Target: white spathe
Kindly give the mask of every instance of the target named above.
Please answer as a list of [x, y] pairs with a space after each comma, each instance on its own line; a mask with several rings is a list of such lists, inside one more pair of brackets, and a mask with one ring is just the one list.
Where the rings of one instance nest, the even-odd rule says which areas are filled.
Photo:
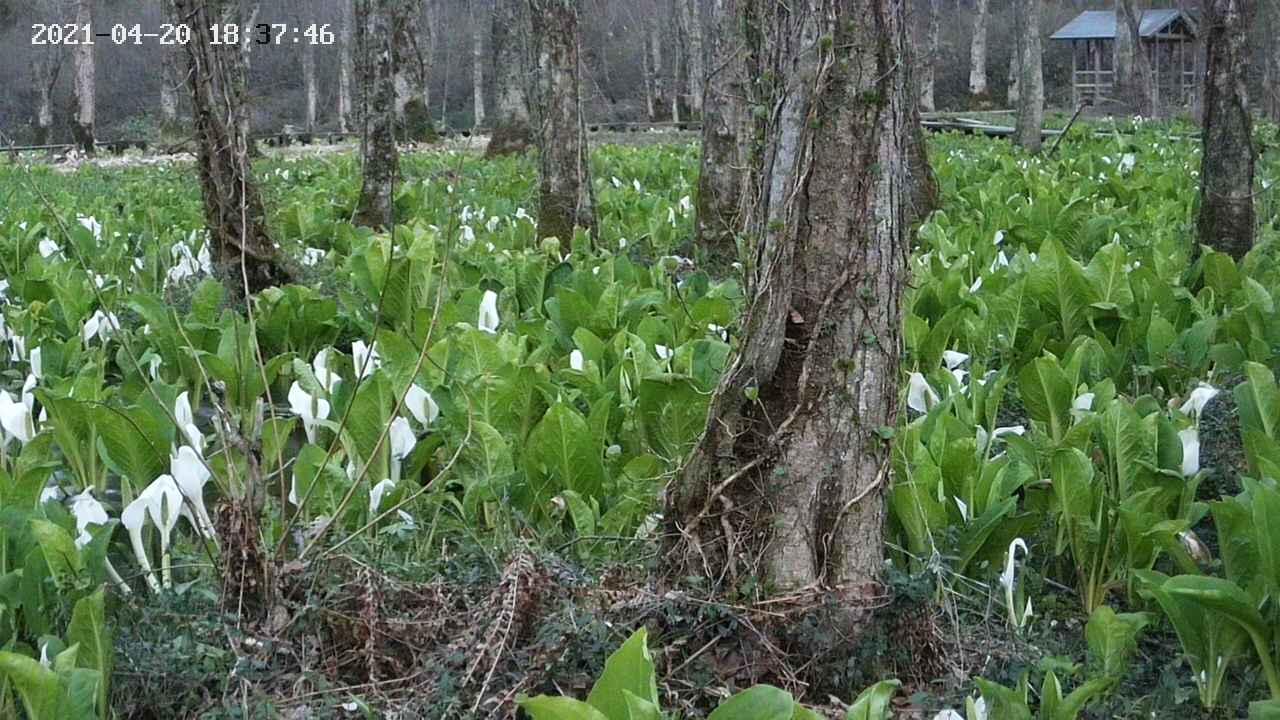
[[1181, 470], [1184, 477], [1190, 477], [1200, 471], [1200, 444], [1197, 428], [1193, 426], [1180, 431], [1178, 435], [1182, 445], [1183, 457]]
[[483, 295], [479, 307], [479, 313], [477, 321], [477, 326], [480, 330], [491, 334], [495, 333], [500, 322], [498, 312], [497, 305], [498, 297], [496, 293], [491, 290], [487, 290]]
[[372, 374], [381, 364], [381, 360], [377, 350], [376, 340], [372, 345], [366, 345], [361, 339], [352, 343], [352, 354], [354, 367], [358, 378], [365, 378]]
[[569, 364], [571, 369], [579, 372], [583, 371], [584, 365], [584, 357], [580, 350], [575, 349], [570, 353], [569, 360]]
[[32, 375], [38, 379], [43, 379], [42, 354], [42, 347], [36, 347], [30, 351], [29, 361]]
[[1073, 402], [1073, 409], [1080, 411], [1091, 411], [1095, 397], [1094, 393], [1088, 392], [1078, 395]]
[[405, 395], [405, 405], [416, 420], [426, 429], [435, 421], [439, 414], [439, 407], [428, 392], [416, 384], [412, 384]]
[[1208, 402], [1214, 398], [1219, 393], [1218, 389], [1210, 385], [1201, 382], [1190, 394], [1188, 398], [1180, 408], [1181, 412], [1193, 417], [1198, 422], [1199, 418]]
[[208, 537], [214, 537], [215, 530], [203, 499], [203, 488], [211, 477], [209, 470], [196, 450], [188, 446], [182, 446], [171, 458], [171, 473], [181, 493], [194, 509], [197, 521], [195, 525], [198, 532]]
[[940, 398], [921, 373], [916, 372], [909, 375], [907, 404], [909, 408], [917, 412], [923, 413], [927, 412], [930, 406], [939, 402]]
[[341, 377], [336, 373], [331, 371], [328, 366], [329, 356], [330, 349], [325, 349], [318, 352], [313, 360], [312, 367], [318, 381], [326, 392], [332, 393], [334, 389], [341, 381]]
[[36, 430], [31, 409], [24, 403], [15, 401], [7, 391], [0, 390], [0, 425], [8, 436], [16, 438], [24, 445], [32, 440], [36, 434]]
[[390, 448], [392, 459], [398, 461], [403, 461], [410, 454], [417, 443], [417, 439], [407, 420], [401, 416], [392, 421], [390, 428]]
[[954, 370], [964, 363], [971, 357], [967, 354], [952, 350], [945, 350], [942, 355], [943, 362], [948, 370]]
[[291, 385], [287, 396], [292, 412], [302, 419], [305, 434], [309, 443], [315, 443], [317, 422], [328, 418], [331, 409], [330, 404], [327, 400], [309, 394], [303, 390], [299, 383], [295, 381]]
[[384, 479], [372, 487], [369, 492], [370, 498], [370, 515], [376, 513], [385, 494], [395, 489], [396, 483], [389, 479]]
[[92, 488], [87, 488], [81, 493], [71, 497], [69, 510], [76, 520], [77, 535], [75, 542], [77, 548], [82, 548], [90, 542], [92, 538], [88, 531], [89, 525], [106, 525], [109, 521], [109, 516], [103, 504], [92, 496]]

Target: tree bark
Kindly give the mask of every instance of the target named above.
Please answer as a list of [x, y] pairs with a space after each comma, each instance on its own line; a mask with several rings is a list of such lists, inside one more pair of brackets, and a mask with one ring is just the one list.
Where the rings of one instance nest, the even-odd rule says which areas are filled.
[[472, 46], [473, 126], [478, 127], [483, 126], [486, 121], [484, 90], [484, 75], [483, 66], [485, 54], [481, 19], [483, 15], [483, 8], [477, 13], [476, 6], [479, 0], [471, 0]]
[[[96, 68], [94, 52], [95, 44], [80, 43], [73, 46], [72, 52], [73, 68], [73, 89], [76, 102], [76, 112], [72, 125], [74, 140], [79, 149], [88, 156], [94, 154], [95, 148], [96, 84]], [[76, 0], [74, 16], [74, 21], [78, 28], [92, 23], [93, 0]]]
[[538, 42], [541, 91], [539, 140], [540, 152], [540, 202], [537, 234], [539, 238], [555, 237], [567, 244], [572, 238], [575, 227], [587, 228], [595, 238], [594, 203], [588, 159], [588, 150], [580, 90], [580, 42], [578, 24], [579, 0], [529, 0], [534, 38]]
[[986, 67], [988, 10], [989, 0], [976, 0], [974, 12], [972, 37], [970, 47], [969, 95], [975, 99], [984, 99], [988, 92], [987, 72]]
[[352, 80], [354, 69], [352, 45], [353, 0], [338, 0], [340, 11], [338, 30], [339, 53], [337, 110], [339, 131], [343, 133], [350, 132], [353, 122]]
[[318, 84], [316, 72], [316, 49], [314, 44], [307, 42], [302, 47], [302, 63], [303, 81], [305, 93], [305, 112], [304, 125], [307, 133], [314, 133], [317, 127], [318, 91]]
[[1206, 33], [1207, 61], [1205, 84], [1203, 143], [1200, 206], [1198, 225], [1200, 242], [1238, 258], [1243, 257], [1253, 245], [1255, 228], [1255, 211], [1253, 203], [1253, 185], [1255, 154], [1252, 144], [1252, 121], [1247, 92], [1248, 65], [1250, 61], [1248, 33], [1256, 14], [1254, 0], [1207, 0], [1205, 21], [1201, 30]]
[[250, 169], [247, 142], [243, 129], [244, 56], [237, 45], [214, 44], [209, 26], [240, 20], [238, 5], [234, 0], [173, 0], [175, 17], [184, 19], [191, 29], [191, 41], [184, 46], [188, 64], [186, 76], [191, 96], [198, 149], [198, 164], [207, 228], [217, 252], [217, 261], [228, 278], [241, 279], [243, 270], [250, 293], [288, 281], [288, 274], [278, 262], [273, 245], [267, 233], [264, 209]]
[[532, 31], [525, 0], [496, 0], [492, 18], [491, 41], [494, 62], [495, 108], [494, 126], [486, 152], [487, 157], [522, 153], [533, 142], [527, 91], [529, 79], [527, 69], [530, 65], [530, 55], [527, 40]]
[[1020, 94], [1019, 90], [1020, 76], [1019, 52], [1015, 44], [1011, 50], [1008, 68], [1007, 83], [1007, 100], [1011, 108], [1018, 108], [1020, 101]]
[[181, 76], [180, 63], [180, 48], [172, 47], [162, 47], [160, 87], [160, 114], [162, 128], [170, 132], [177, 126], [178, 108], [178, 90], [185, 84]]
[[356, 0], [356, 32], [361, 34], [359, 46], [363, 48], [364, 56], [360, 64], [363, 102], [361, 115], [364, 123], [362, 139], [362, 185], [356, 217], [357, 223], [373, 227], [391, 227], [394, 221], [393, 192], [399, 169], [399, 156], [395, 137], [402, 76], [395, 71], [395, 40], [404, 31], [409, 11], [407, 0]]
[[1263, 80], [1262, 113], [1276, 123], [1280, 123], [1280, 4], [1272, 3], [1265, 8], [1267, 31], [1264, 36], [1270, 39], [1265, 49], [1266, 57]]
[[1018, 110], [1014, 141], [1030, 153], [1038, 153], [1041, 147], [1044, 106], [1044, 94], [1040, 23], [1042, 0], [1015, 0], [1017, 19], [1015, 32], [1019, 54]]
[[1117, 23], [1114, 51], [1115, 85], [1114, 97], [1132, 106], [1134, 112], [1140, 116], [1149, 117], [1154, 116], [1156, 110], [1153, 96], [1154, 82], [1150, 60], [1143, 48], [1139, 32], [1142, 10], [1135, 0], [1115, 0], [1115, 11]]
[[702, 14], [700, 8], [701, 0], [676, 0], [679, 6], [681, 23], [687, 37], [688, 47], [686, 66], [688, 71], [687, 75], [689, 106], [692, 117], [700, 117], [704, 110], [704, 97], [706, 78], [706, 61]]
[[760, 41], [757, 33], [752, 33], [754, 0], [708, 0], [707, 35], [709, 73], [707, 78], [702, 131], [702, 151], [697, 194], [696, 241], [704, 251], [713, 270], [724, 271], [738, 258], [737, 239], [743, 233], [750, 191], [748, 167], [755, 161], [752, 146], [754, 124], [750, 113], [752, 85], [748, 82], [755, 68]]
[[927, 111], [933, 111], [935, 107], [934, 99], [936, 66], [939, 48], [940, 20], [940, 0], [928, 0], [928, 17], [925, 29], [926, 36], [922, 51], [917, 54], [919, 61], [916, 65], [919, 69], [919, 84], [920, 88], [919, 105], [920, 110]]
[[663, 73], [662, 39], [657, 24], [661, 19], [654, 17], [648, 29], [648, 37], [646, 45], [649, 59], [648, 71], [650, 79], [648, 84], [650, 88], [649, 117], [650, 122], [657, 122], [664, 119], [668, 103], [665, 79]]
[[883, 490], [888, 470], [888, 447], [875, 430], [896, 424], [902, 296], [907, 270], [908, 155], [915, 93], [903, 58], [907, 53], [904, 0], [813, 0], [784, 4], [754, 0], [771, 38], [768, 63], [778, 86], [767, 122], [761, 172], [748, 226], [758, 262], [750, 271], [743, 339], [711, 401], [706, 429], [667, 494], [668, 546], [664, 555], [670, 577], [704, 576], [721, 588], [749, 575], [783, 590], [819, 583], [844, 590], [837, 596], [852, 603], [878, 577], [882, 563]]

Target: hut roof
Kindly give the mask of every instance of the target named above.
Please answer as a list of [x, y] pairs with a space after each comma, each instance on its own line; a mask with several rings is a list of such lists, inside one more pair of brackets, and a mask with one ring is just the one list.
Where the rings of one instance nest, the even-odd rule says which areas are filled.
[[[1052, 35], [1051, 40], [1115, 39], [1117, 23], [1115, 11], [1086, 11], [1081, 13]], [[1184, 21], [1187, 33], [1194, 37], [1196, 25], [1194, 21], [1188, 14], [1176, 9], [1151, 9], [1143, 11], [1139, 25], [1139, 33], [1142, 38], [1150, 38], [1170, 31], [1172, 26], [1180, 19]]]

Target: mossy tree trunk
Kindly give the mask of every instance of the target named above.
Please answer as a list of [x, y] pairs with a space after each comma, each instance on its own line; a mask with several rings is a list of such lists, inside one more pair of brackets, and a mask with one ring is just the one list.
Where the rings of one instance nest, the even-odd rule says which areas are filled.
[[1041, 147], [1044, 110], [1044, 91], [1040, 19], [1043, 0], [1014, 0], [1016, 19], [1015, 35], [1017, 42], [1018, 64], [1018, 94], [1017, 117], [1014, 142], [1029, 152], [1038, 153]]
[[1248, 33], [1256, 14], [1255, 0], [1207, 0], [1205, 21], [1201, 29], [1206, 35], [1207, 61], [1204, 90], [1203, 150], [1202, 154], [1200, 208], [1198, 222], [1200, 242], [1238, 258], [1243, 257], [1253, 245], [1255, 228], [1254, 190], [1255, 153], [1252, 143], [1252, 120], [1247, 91], [1248, 65], [1250, 61]]
[[174, 17], [191, 26], [191, 41], [184, 46], [187, 62], [186, 80], [191, 97], [198, 152], [198, 164], [207, 228], [217, 252], [217, 261], [231, 280], [246, 280], [250, 293], [288, 281], [288, 274], [278, 261], [275, 249], [267, 233], [265, 213], [250, 167], [244, 117], [244, 55], [236, 44], [214, 44], [210, 26], [239, 21], [239, 3], [234, 0], [173, 0]]
[[491, 41], [494, 64], [495, 101], [494, 126], [486, 152], [487, 158], [524, 152], [533, 141], [528, 94], [531, 60], [528, 39], [532, 29], [526, 0], [496, 0], [492, 18]]
[[534, 38], [539, 50], [539, 77], [541, 88], [539, 140], [540, 160], [539, 214], [537, 232], [539, 238], [555, 237], [568, 244], [577, 226], [595, 233], [594, 205], [580, 87], [580, 44], [578, 18], [580, 0], [529, 0]]
[[754, 245], [743, 339], [711, 401], [706, 429], [667, 494], [667, 571], [671, 577], [704, 576], [718, 588], [735, 587], [750, 575], [785, 590], [815, 584], [843, 589], [841, 596], [853, 603], [878, 577], [882, 563], [883, 492], [887, 482], [889, 448], [880, 431], [896, 424], [903, 293], [907, 273], [911, 146], [916, 94], [908, 68], [904, 0], [811, 0], [788, 5], [752, 0], [767, 36], [766, 68], [777, 81], [765, 130], [759, 177], [746, 228]]

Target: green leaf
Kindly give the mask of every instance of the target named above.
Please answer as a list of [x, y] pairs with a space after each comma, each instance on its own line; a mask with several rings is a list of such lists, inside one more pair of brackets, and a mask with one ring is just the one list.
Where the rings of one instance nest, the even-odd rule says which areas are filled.
[[1048, 355], [1033, 360], [1019, 372], [1018, 379], [1021, 397], [1031, 418], [1047, 424], [1050, 437], [1058, 442], [1063, 438], [1070, 423], [1070, 410], [1074, 401], [1073, 384], [1067, 377], [1056, 358]]
[[[535, 476], [559, 481], [555, 488], [566, 488], [574, 490], [584, 497], [596, 497], [603, 486], [604, 470], [601, 461], [602, 448], [595, 447], [591, 431], [582, 415], [565, 403], [559, 402], [550, 408], [530, 434], [526, 444], [526, 462]], [[543, 483], [544, 492], [537, 493], [538, 497], [553, 495], [554, 491], [546, 492], [550, 487]]]
[[67, 591], [75, 587], [84, 569], [83, 561], [71, 535], [61, 527], [47, 520], [31, 519], [31, 531], [37, 541], [56, 585], [60, 591]]
[[1242, 430], [1255, 430], [1272, 439], [1277, 439], [1276, 429], [1280, 426], [1280, 394], [1273, 373], [1266, 366], [1253, 362], [1245, 362], [1244, 371], [1248, 381], [1235, 386], [1233, 392], [1239, 411]]
[[107, 718], [109, 711], [106, 679], [111, 677], [113, 658], [112, 640], [105, 619], [105, 591], [101, 588], [92, 594], [79, 600], [75, 605], [66, 635], [67, 642], [79, 644], [79, 664], [84, 667], [96, 671], [103, 680], [97, 684], [98, 696], [96, 703], [101, 718]]
[[94, 421], [100, 435], [108, 459], [115, 468], [138, 487], [144, 487], [166, 471], [168, 463], [168, 446], [172, 438], [172, 430], [166, 428], [147, 412], [139, 408], [117, 408], [97, 404], [93, 409]]
[[1110, 607], [1103, 605], [1093, 611], [1086, 626], [1086, 639], [1088, 644], [1090, 661], [1098, 674], [1111, 681], [1117, 681], [1123, 677], [1131, 658], [1137, 647], [1137, 637], [1150, 621], [1150, 617], [1143, 613], [1115, 613]]
[[630, 717], [626, 692], [656, 707], [659, 702], [652, 658], [647, 647], [647, 629], [641, 628], [633, 633], [624, 644], [607, 659], [604, 670], [594, 685], [588, 697], [588, 704], [600, 711], [611, 720], [626, 720]]
[[616, 718], [605, 715], [587, 703], [570, 698], [541, 695], [533, 698], [518, 699], [517, 704], [534, 720], [626, 720], [626, 715]]
[[59, 716], [62, 694], [60, 690], [57, 675], [50, 669], [44, 667], [34, 659], [11, 652], [0, 651], [0, 676], [7, 678], [18, 692], [29, 720], [62, 720]]
[[742, 691], [729, 698], [708, 716], [708, 720], [793, 720], [796, 704], [790, 693], [770, 685], [760, 684]]
[[846, 716], [846, 720], [890, 720], [890, 702], [902, 683], [895, 679], [881, 681], [864, 690], [855, 700], [848, 710]]

